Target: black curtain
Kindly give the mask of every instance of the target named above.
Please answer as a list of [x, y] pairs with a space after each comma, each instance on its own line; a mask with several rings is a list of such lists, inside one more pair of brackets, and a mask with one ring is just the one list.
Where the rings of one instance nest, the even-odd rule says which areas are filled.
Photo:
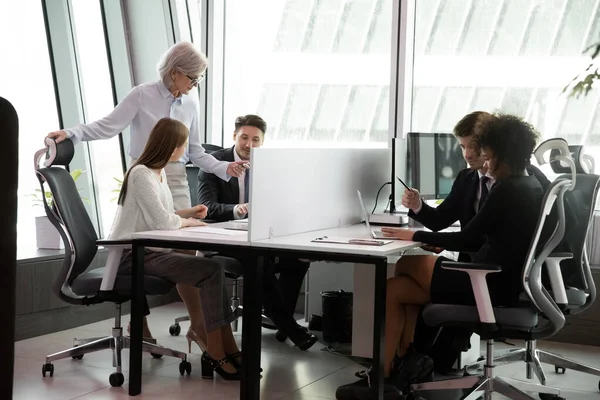
[[16, 249], [17, 233], [16, 229], [17, 217], [18, 154], [18, 119], [16, 111], [10, 102], [0, 96], [0, 137], [2, 141], [0, 148], [0, 171], [2, 171], [2, 186], [0, 190], [0, 210], [2, 210], [2, 218], [0, 218], [0, 265], [2, 277], [0, 281], [0, 314], [4, 323], [0, 331], [0, 370], [2, 374], [0, 381], [0, 399], [12, 399], [14, 365], [15, 311], [16, 259]]

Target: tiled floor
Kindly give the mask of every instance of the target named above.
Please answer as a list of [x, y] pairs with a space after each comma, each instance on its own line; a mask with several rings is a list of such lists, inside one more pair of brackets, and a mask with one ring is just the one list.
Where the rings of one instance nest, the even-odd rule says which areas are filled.
[[[14, 399], [36, 400], [73, 399], [84, 400], [127, 399], [128, 381], [120, 388], [110, 388], [108, 377], [112, 371], [112, 357], [109, 350], [86, 355], [81, 361], [65, 360], [56, 362], [54, 377], [41, 378], [41, 369], [45, 355], [71, 346], [73, 337], [90, 337], [108, 335], [114, 320], [108, 320], [70, 330], [17, 342], [16, 346]], [[273, 400], [312, 400], [333, 399], [337, 387], [355, 380], [354, 373], [363, 368], [345, 357], [329, 353], [318, 343], [307, 352], [300, 352], [288, 343], [278, 343], [273, 336], [273, 331], [263, 330], [262, 359], [263, 377], [261, 381], [262, 399]], [[193, 368], [192, 376], [180, 377], [178, 369], [178, 360], [166, 357], [156, 360], [144, 354], [143, 394], [136, 398], [147, 399], [184, 399], [199, 398], [206, 400], [235, 399], [239, 394], [239, 382], [225, 382], [218, 377], [213, 380], [200, 379], [200, 356], [197, 350], [190, 358]], [[556, 375], [551, 367], [547, 367], [548, 383], [565, 390], [560, 394], [569, 400], [600, 399], [598, 388], [598, 378], [571, 371], [564, 375]], [[174, 317], [184, 315], [185, 311], [180, 302], [151, 310], [150, 325], [160, 344], [183, 351], [187, 351], [187, 343], [184, 336], [172, 337], [168, 334], [168, 328], [172, 323]], [[568, 345], [548, 342], [540, 344], [542, 348], [600, 367], [600, 348]], [[525, 380], [524, 365], [513, 364], [497, 367], [497, 375]], [[124, 351], [122, 361], [126, 371], [128, 366], [128, 352]], [[436, 398], [448, 400], [456, 396], [440, 393]], [[183, 323], [183, 332], [188, 327]], [[129, 319], [125, 315], [123, 323]]]

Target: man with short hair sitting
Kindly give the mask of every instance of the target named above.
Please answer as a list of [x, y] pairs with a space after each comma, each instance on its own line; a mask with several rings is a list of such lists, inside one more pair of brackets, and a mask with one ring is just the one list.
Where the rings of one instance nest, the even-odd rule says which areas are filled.
[[[282, 341], [288, 336], [300, 350], [307, 350], [317, 341], [316, 337], [298, 324], [294, 318], [294, 312], [304, 278], [310, 263], [291, 258], [278, 258], [266, 264], [264, 274], [264, 306], [266, 316], [270, 318], [279, 330], [277, 337]], [[249, 188], [249, 175], [253, 169], [249, 168], [241, 177], [232, 178], [227, 182], [220, 179], [213, 174], [202, 171], [198, 174], [199, 183], [198, 202], [208, 207], [207, 218], [216, 221], [226, 221], [247, 218], [248, 214]], [[259, 116], [250, 114], [238, 117], [235, 122], [233, 137], [235, 143], [233, 147], [213, 152], [212, 156], [221, 161], [232, 160], [250, 162], [250, 155], [252, 147], [260, 147], [263, 143], [266, 130], [266, 122]], [[275, 276], [279, 272], [279, 279]], [[240, 262], [246, 262], [240, 258]]]

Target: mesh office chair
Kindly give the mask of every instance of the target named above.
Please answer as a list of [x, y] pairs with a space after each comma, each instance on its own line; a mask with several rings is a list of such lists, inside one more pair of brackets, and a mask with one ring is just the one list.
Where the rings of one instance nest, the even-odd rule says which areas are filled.
[[[567, 252], [549, 254], [545, 264], [551, 288], [549, 292], [565, 315], [574, 315], [583, 312], [592, 305], [596, 297], [596, 290], [586, 251], [586, 241], [591, 223], [600, 183], [600, 176], [587, 174], [590, 166], [582, 154], [580, 146], [568, 146], [575, 163], [577, 173], [574, 188], [566, 193], [564, 199], [566, 217], [565, 235], [560, 249]], [[497, 365], [520, 361], [527, 362], [526, 377], [531, 380], [534, 373], [541, 384], [546, 385], [546, 376], [542, 367], [542, 362], [555, 366], [555, 373], [565, 373], [567, 368], [594, 375], [600, 377], [600, 369], [583, 364], [537, 348], [535, 339], [526, 341], [526, 348], [514, 350], [493, 359]], [[562, 165], [559, 161], [554, 160], [550, 162], [555, 173], [569, 173], [569, 168]], [[568, 175], [561, 175], [559, 179], [568, 178]], [[562, 141], [566, 144], [563, 139], [550, 139], [554, 141]], [[557, 155], [554, 149], [551, 159]]]
[[[238, 318], [241, 317], [243, 308], [240, 304], [240, 299], [238, 294], [239, 286], [239, 280], [241, 280], [243, 275], [243, 267], [239, 261], [233, 258], [215, 255], [218, 253], [211, 253], [205, 252], [204, 255], [212, 258], [218, 261], [224, 268], [226, 278], [232, 280], [232, 288], [231, 307], [234, 313]], [[186, 167], [187, 178], [190, 192], [191, 204], [195, 205], [199, 204], [198, 197], [198, 178], [199, 168], [190, 163]], [[174, 324], [169, 327], [169, 331], [170, 335], [175, 336], [179, 335], [181, 331], [180, 323], [184, 321], [189, 321], [189, 316], [185, 316], [175, 318]], [[224, 148], [210, 144], [202, 144], [208, 154]], [[267, 317], [263, 315], [263, 326], [274, 327], [273, 323]], [[238, 319], [232, 321], [232, 332], [238, 332]]]
[[[44, 197], [44, 208], [49, 219], [59, 232], [65, 247], [65, 253], [63, 265], [53, 284], [53, 292], [61, 299], [70, 304], [87, 306], [107, 302], [115, 303], [115, 321], [111, 336], [79, 340], [75, 340], [74, 347], [48, 356], [42, 370], [44, 378], [48, 373], [51, 378], [54, 372], [53, 361], [68, 358], [81, 359], [84, 354], [106, 349], [111, 349], [113, 353], [113, 365], [117, 371], [109, 376], [110, 386], [121, 386], [124, 381], [121, 362], [121, 350], [130, 347], [130, 337], [124, 337], [121, 322], [121, 304], [130, 300], [131, 276], [118, 275], [117, 272], [123, 248], [127, 247], [129, 241], [112, 241], [98, 240], [94, 227], [86, 211], [74, 181], [67, 170], [60, 167], [69, 165], [74, 153], [73, 143], [68, 139], [58, 144], [51, 139], [46, 139], [47, 147], [35, 153], [36, 175], [43, 189], [46, 182], [52, 195], [52, 205]], [[179, 368], [181, 375], [190, 374], [191, 366], [185, 353], [166, 348], [143, 341], [143, 351], [150, 352], [156, 359], [164, 355], [180, 358]], [[144, 276], [144, 289], [148, 295], [164, 295], [171, 291], [175, 284], [161, 278]], [[99, 244], [109, 249], [108, 259], [105, 267], [91, 270], [87, 270], [97, 253]], [[46, 154], [45, 167], [39, 167], [39, 161]]]
[[[512, 399], [534, 399], [526, 393], [510, 384], [508, 380], [495, 376], [494, 340], [519, 339], [529, 341], [551, 337], [564, 326], [565, 319], [563, 314], [541, 282], [542, 268], [546, 259], [563, 238], [566, 230], [564, 200], [566, 191], [573, 189], [576, 181], [574, 164], [572, 167], [572, 174], [570, 178], [561, 177], [552, 183], [545, 194], [538, 224], [523, 268], [522, 279], [527, 302], [515, 307], [492, 307], [486, 279], [487, 273], [495, 273], [501, 270], [499, 266], [472, 263], [452, 262], [443, 262], [442, 267], [469, 273], [476, 301], [476, 306], [470, 306], [446, 304], [428, 304], [421, 313], [426, 325], [433, 327], [456, 326], [471, 329], [488, 342], [483, 376], [471, 376], [411, 385], [413, 391], [460, 389], [469, 389], [462, 399], [474, 400], [480, 398], [482, 390], [484, 400], [491, 400], [493, 391]], [[528, 390], [543, 393], [547, 396], [558, 396], [559, 390], [542, 385], [528, 384]], [[562, 148], [561, 159], [572, 164], [566, 146]], [[556, 215], [552, 212], [555, 204]]]

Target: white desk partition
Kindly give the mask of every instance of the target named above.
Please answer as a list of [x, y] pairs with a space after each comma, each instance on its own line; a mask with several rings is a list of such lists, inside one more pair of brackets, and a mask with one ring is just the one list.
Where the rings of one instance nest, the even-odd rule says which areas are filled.
[[[389, 181], [390, 169], [390, 149], [306, 149], [256, 148], [252, 150], [249, 217], [249, 241], [255, 241], [352, 224], [362, 221], [356, 190], [361, 190], [367, 209], [372, 209], [377, 191], [382, 184]], [[381, 191], [379, 202], [388, 202], [389, 188]]]

